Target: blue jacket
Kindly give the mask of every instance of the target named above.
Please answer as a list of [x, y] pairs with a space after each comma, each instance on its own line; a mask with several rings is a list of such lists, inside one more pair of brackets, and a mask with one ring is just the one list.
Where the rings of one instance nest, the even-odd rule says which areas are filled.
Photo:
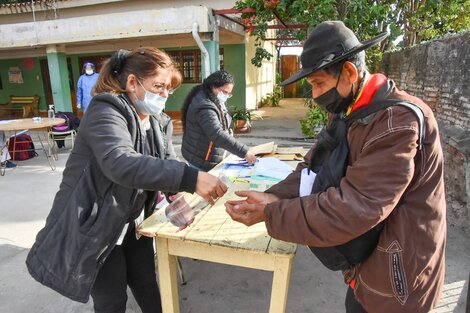
[[93, 73], [92, 75], [88, 75], [84, 74], [80, 76], [77, 85], [77, 90], [76, 94], [77, 98], [77, 104], [81, 104], [81, 108], [85, 113], [87, 109], [90, 102], [92, 98], [92, 91], [98, 79], [99, 75], [98, 73]]

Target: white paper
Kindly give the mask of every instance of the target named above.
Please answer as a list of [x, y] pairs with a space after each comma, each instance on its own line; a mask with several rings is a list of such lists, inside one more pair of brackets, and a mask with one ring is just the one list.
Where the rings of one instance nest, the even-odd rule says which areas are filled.
[[254, 167], [254, 174], [252, 175], [256, 175], [275, 178], [281, 180], [285, 179], [293, 170], [293, 168], [276, 158], [272, 157], [265, 158], [259, 158]]
[[304, 168], [301, 172], [301, 176], [299, 190], [299, 196], [301, 197], [310, 195], [312, 192], [312, 188], [316, 177], [316, 173], [312, 171], [307, 168]]

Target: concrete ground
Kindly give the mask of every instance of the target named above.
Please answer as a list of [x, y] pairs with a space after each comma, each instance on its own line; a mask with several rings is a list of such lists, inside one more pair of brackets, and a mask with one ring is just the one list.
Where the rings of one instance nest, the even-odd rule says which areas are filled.
[[[34, 241], [36, 233], [42, 228], [61, 180], [62, 173], [69, 151], [67, 142], [67, 149], [61, 149], [56, 171], [51, 171], [43, 152], [38, 150], [39, 156], [30, 160], [18, 162], [18, 168], [8, 169], [5, 176], [0, 177], [0, 313], [52, 313], [93, 312], [92, 303], [82, 304], [74, 302], [37, 283], [29, 276], [24, 263], [27, 254]], [[180, 286], [181, 312], [245, 312], [254, 313], [268, 311], [272, 276], [269, 272], [242, 268], [183, 258], [182, 261], [187, 284]], [[344, 312], [343, 302], [346, 288], [339, 273], [326, 270], [307, 248], [299, 246], [294, 260], [290, 285], [287, 312], [308, 312], [321, 313]], [[303, 146], [307, 148], [313, 143], [309, 140], [304, 140], [301, 134], [298, 119], [304, 116], [307, 110], [301, 101], [283, 101], [278, 108], [262, 108], [257, 112], [264, 118], [253, 122], [252, 132], [239, 136], [240, 140], [251, 146], [272, 140], [283, 146]], [[438, 308], [432, 312], [446, 312], [464, 313], [470, 267], [470, 242], [464, 230], [449, 226], [446, 257], [447, 270], [444, 294]], [[141, 312], [129, 291], [128, 313]], [[179, 151], [182, 136], [175, 136], [174, 141]]]

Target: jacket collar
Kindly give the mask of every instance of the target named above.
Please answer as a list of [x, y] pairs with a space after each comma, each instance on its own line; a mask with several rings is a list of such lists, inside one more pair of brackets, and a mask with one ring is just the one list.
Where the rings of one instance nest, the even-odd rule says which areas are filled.
[[351, 107], [347, 110], [346, 116], [357, 110], [366, 106], [370, 103], [378, 91], [387, 81], [387, 77], [382, 74], [368, 74], [368, 72], [364, 78], [365, 81], [362, 88], [357, 92], [359, 93], [355, 101]]

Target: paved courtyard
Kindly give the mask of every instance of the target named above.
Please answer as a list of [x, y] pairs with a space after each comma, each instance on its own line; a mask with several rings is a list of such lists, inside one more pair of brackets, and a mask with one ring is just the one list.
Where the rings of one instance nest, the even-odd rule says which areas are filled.
[[[69, 151], [68, 147], [60, 151], [56, 172], [51, 170], [43, 153], [39, 150], [39, 156], [33, 159], [20, 162], [17, 168], [7, 170], [6, 175], [0, 178], [0, 313], [52, 313], [93, 312], [92, 303], [82, 304], [71, 301], [34, 281], [27, 272], [24, 261], [37, 233], [43, 226], [61, 179], [62, 173]], [[210, 312], [236, 312], [255, 313], [268, 311], [272, 277], [272, 273], [183, 258], [182, 263], [188, 283], [180, 286], [181, 312], [195, 313]], [[326, 270], [307, 248], [299, 246], [293, 264], [287, 307], [287, 312], [305, 313], [309, 312], [320, 313], [344, 312], [344, 299], [346, 288], [339, 273]], [[253, 131], [238, 138], [250, 146], [273, 140], [283, 146], [303, 146], [307, 149], [313, 141], [303, 139], [298, 121], [307, 111], [302, 102], [294, 100], [289, 102], [283, 102], [279, 108], [262, 108], [257, 112], [263, 118], [253, 122]], [[438, 308], [433, 312], [445, 313], [449, 312], [464, 313], [470, 267], [470, 243], [467, 233], [449, 223], [446, 259], [446, 267], [447, 271], [444, 294]], [[130, 292], [127, 311], [131, 313], [140, 311]], [[179, 152], [181, 136], [175, 136], [174, 141]]]

